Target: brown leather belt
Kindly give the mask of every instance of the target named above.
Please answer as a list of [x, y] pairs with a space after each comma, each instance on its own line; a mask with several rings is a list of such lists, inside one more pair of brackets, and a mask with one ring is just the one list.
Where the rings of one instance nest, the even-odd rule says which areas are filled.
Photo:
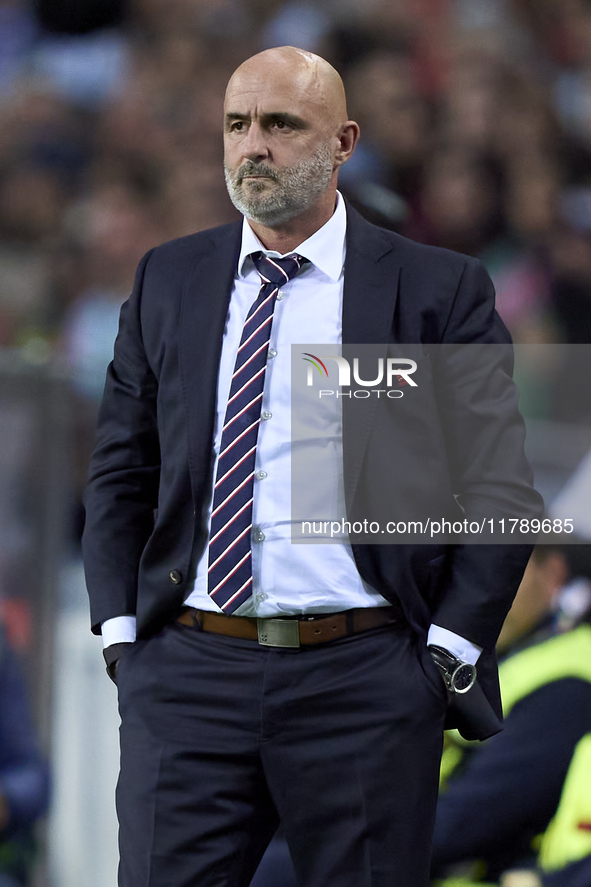
[[297, 648], [301, 645], [309, 645], [328, 642], [346, 636], [400, 622], [400, 617], [392, 607], [376, 607], [353, 609], [323, 616], [261, 619], [257, 618], [230, 616], [187, 607], [177, 619], [178, 623], [206, 631], [243, 639], [254, 640], [265, 646]]

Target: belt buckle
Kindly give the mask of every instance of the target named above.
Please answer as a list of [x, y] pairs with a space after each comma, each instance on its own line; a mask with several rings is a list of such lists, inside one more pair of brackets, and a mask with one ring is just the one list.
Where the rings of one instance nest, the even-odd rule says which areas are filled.
[[299, 631], [299, 624], [297, 620], [271, 618], [267, 619], [261, 618], [257, 618], [258, 643], [265, 646], [295, 648], [300, 648]]

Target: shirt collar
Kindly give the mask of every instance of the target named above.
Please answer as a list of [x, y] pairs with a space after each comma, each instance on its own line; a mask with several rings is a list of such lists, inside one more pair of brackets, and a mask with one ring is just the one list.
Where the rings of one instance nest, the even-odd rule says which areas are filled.
[[[337, 204], [334, 212], [330, 219], [320, 229], [290, 252], [296, 252], [304, 256], [317, 268], [334, 281], [338, 280], [342, 274], [345, 255], [346, 211], [344, 200], [341, 194], [337, 191]], [[265, 249], [244, 216], [243, 223], [241, 249], [238, 262], [238, 277], [245, 277], [253, 267], [252, 261], [249, 257], [251, 253], [262, 250], [266, 255], [279, 256], [277, 252]]]

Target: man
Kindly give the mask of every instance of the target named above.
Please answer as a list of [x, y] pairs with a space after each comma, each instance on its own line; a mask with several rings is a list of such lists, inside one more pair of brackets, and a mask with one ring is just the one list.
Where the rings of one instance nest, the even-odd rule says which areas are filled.
[[[288, 47], [262, 52], [237, 68], [226, 90], [224, 117], [225, 169], [229, 192], [245, 221], [165, 244], [141, 260], [132, 297], [123, 309], [114, 360], [109, 370], [89, 484], [84, 550], [94, 632], [102, 632], [108, 668], [116, 675], [122, 721], [118, 813], [120, 824], [120, 887], [247, 885], [280, 819], [302, 884], [313, 886], [426, 885], [443, 727], [451, 693], [443, 683], [462, 660], [468, 681], [478, 659], [479, 681], [459, 718], [477, 736], [498, 729], [499, 705], [492, 650], [529, 554], [529, 546], [290, 545], [290, 347], [291, 343], [508, 342], [507, 332], [494, 312], [491, 282], [476, 261], [419, 246], [370, 225], [346, 208], [336, 189], [339, 168], [353, 153], [360, 129], [347, 116], [343, 85], [331, 65], [313, 54]], [[402, 457], [426, 453], [420, 472], [438, 498], [464, 497], [468, 515], [493, 506], [533, 516], [539, 505], [522, 452], [523, 431], [510, 378], [501, 363], [492, 375], [499, 388], [472, 410], [459, 402], [461, 384], [447, 391], [451, 412], [461, 411], [445, 442], [440, 426], [417, 447], [412, 428], [400, 428]], [[344, 435], [332, 425], [333, 467], [323, 480], [325, 501], [343, 499], [376, 483], [360, 440], [352, 441], [346, 407]], [[475, 455], [492, 421], [494, 442]], [[487, 480], [472, 475], [481, 458], [487, 462]], [[435, 652], [439, 667], [427, 652], [427, 631]]]

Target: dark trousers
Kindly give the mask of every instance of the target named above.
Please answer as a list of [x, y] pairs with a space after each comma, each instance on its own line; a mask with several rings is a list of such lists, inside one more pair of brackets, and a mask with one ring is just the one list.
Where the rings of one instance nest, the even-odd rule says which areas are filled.
[[121, 721], [121, 771], [117, 791], [117, 807], [120, 825], [120, 887], [247, 887], [279, 820], [289, 845], [299, 883], [305, 887], [427, 887], [430, 853], [446, 697], [441, 679], [427, 652], [419, 649], [407, 626], [392, 626], [295, 651], [259, 646], [257, 642], [224, 637], [174, 623], [151, 639], [137, 642], [119, 663], [118, 679]]

